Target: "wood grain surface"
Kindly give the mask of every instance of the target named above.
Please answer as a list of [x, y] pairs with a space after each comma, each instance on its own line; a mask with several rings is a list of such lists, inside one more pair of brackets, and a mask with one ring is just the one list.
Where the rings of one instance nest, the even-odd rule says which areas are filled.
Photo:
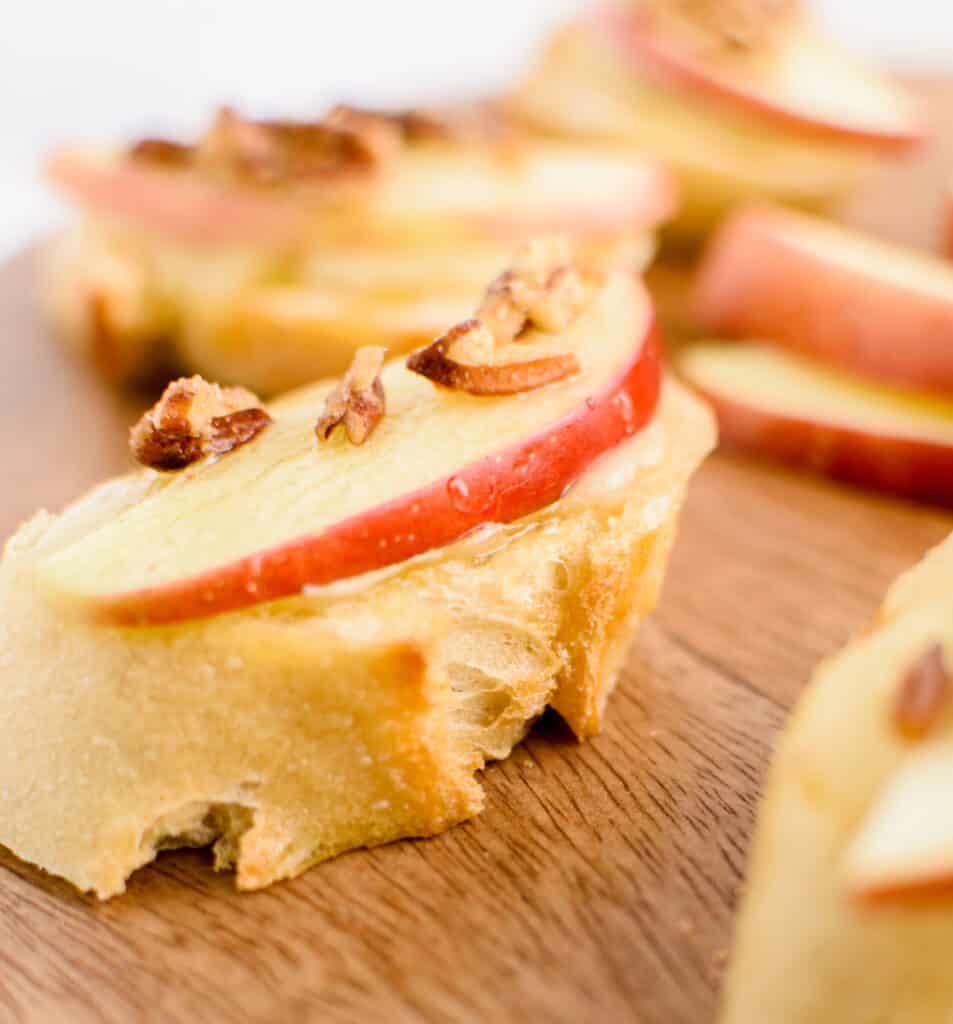
[[[692, 486], [662, 605], [640, 636], [613, 700], [606, 732], [582, 747], [549, 715], [509, 760], [486, 770], [487, 808], [480, 818], [435, 838], [350, 854], [261, 893], [240, 896], [201, 851], [166, 854], [134, 877], [125, 896], [102, 906], [0, 851], [0, 1022], [235, 1022], [358, 1021], [633, 1022], [640, 1024], [705, 1024], [713, 1019], [759, 788], [775, 733], [819, 658], [831, 653], [870, 618], [889, 580], [953, 527], [949, 514], [841, 488], [722, 454], [710, 459]], [[41, 504], [54, 508], [125, 464], [125, 431], [143, 401], [114, 395], [59, 351], [38, 322], [32, 297], [33, 253], [0, 269], [0, 535]], [[851, 203], [846, 216], [897, 238], [927, 245], [937, 238], [941, 169], [953, 170], [953, 135], [886, 176], [878, 188]], [[932, 89], [939, 114], [953, 112], [953, 88]]]

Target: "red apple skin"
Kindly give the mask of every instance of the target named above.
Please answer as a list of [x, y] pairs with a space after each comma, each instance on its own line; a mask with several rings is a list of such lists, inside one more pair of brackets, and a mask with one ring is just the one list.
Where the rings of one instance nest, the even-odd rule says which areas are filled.
[[851, 894], [858, 905], [871, 907], [914, 906], [925, 908], [938, 903], [950, 903], [953, 899], [953, 873], [925, 877], [909, 882], [860, 890]]
[[666, 42], [659, 34], [651, 32], [645, 21], [610, 5], [595, 14], [595, 25], [618, 43], [634, 65], [662, 79], [689, 89], [698, 95], [730, 108], [763, 118], [792, 131], [885, 150], [905, 150], [922, 142], [926, 135], [926, 126], [920, 122], [892, 131], [877, 131], [847, 124], [815, 118], [791, 108], [780, 106], [765, 96], [727, 77], [720, 77], [704, 64]]
[[[79, 151], [67, 149], [55, 154], [47, 164], [47, 177], [90, 209], [136, 223], [151, 231], [192, 244], [211, 245], [247, 242], [277, 245], [296, 239], [311, 225], [302, 215], [302, 205], [309, 201], [301, 196], [256, 195], [253, 191], [225, 188], [184, 173], [135, 164], [127, 160], [98, 161]], [[461, 216], [462, 233], [468, 226], [480, 233], [520, 241], [534, 234], [565, 231], [595, 237], [616, 235], [621, 231], [653, 228], [672, 214], [678, 205], [678, 192], [674, 177], [661, 165], [634, 156], [631, 187], [591, 201], [545, 209], [528, 206], [516, 213]]]
[[181, 173], [122, 161], [109, 164], [92, 160], [83, 153], [67, 149], [53, 155], [45, 167], [48, 178], [92, 209], [139, 223], [145, 228], [195, 244], [228, 244], [251, 240], [266, 243], [280, 244], [300, 234], [300, 213], [290, 204], [279, 199], [225, 189]]
[[305, 586], [326, 584], [392, 565], [452, 542], [487, 522], [507, 523], [533, 513], [559, 499], [570, 484], [602, 454], [648, 423], [656, 408], [661, 385], [661, 344], [653, 313], [647, 324], [644, 338], [634, 339], [633, 357], [606, 389], [542, 432], [520, 443], [462, 467], [457, 473], [339, 523], [320, 534], [299, 539], [189, 579], [100, 601], [93, 616], [100, 622], [124, 626], [161, 625], [205, 617], [300, 593]]
[[719, 336], [757, 338], [865, 377], [899, 386], [947, 394], [953, 392], [953, 286], [948, 298], [905, 287], [902, 283], [883, 280], [798, 243], [798, 215], [768, 208], [748, 208], [730, 216], [708, 246], [689, 300], [699, 328]]
[[877, 435], [837, 424], [818, 422], [777, 412], [723, 396], [693, 384], [714, 408], [718, 420], [720, 443], [723, 447], [753, 453], [788, 465], [858, 485], [875, 488], [903, 497], [931, 501], [946, 505], [953, 505], [953, 447], [936, 442], [884, 434]]

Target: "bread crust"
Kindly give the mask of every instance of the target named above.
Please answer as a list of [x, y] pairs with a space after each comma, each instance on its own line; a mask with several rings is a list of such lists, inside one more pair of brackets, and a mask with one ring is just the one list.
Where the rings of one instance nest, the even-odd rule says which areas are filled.
[[714, 440], [710, 413], [675, 383], [668, 382], [654, 422], [631, 444], [634, 470], [602, 503], [583, 491], [492, 535], [462, 542], [395, 570], [236, 613], [170, 627], [123, 629], [68, 621], [46, 604], [34, 587], [33, 564], [160, 486], [145, 472], [101, 486], [57, 518], [41, 512], [9, 541], [0, 571], [0, 841], [18, 855], [104, 898], [122, 892], [128, 875], [165, 847], [213, 844], [217, 867], [235, 866], [239, 888], [256, 889], [348, 849], [438, 832], [480, 810], [483, 794], [473, 775], [490, 759], [505, 757], [548, 703], [558, 710], [581, 739], [597, 730], [633, 627], [655, 604], [686, 481]]
[[949, 813], [930, 802], [931, 793], [910, 780], [953, 766], [953, 719], [948, 705], [935, 702], [936, 722], [914, 737], [898, 723], [898, 704], [912, 668], [926, 655], [941, 656], [947, 667], [953, 664], [953, 535], [892, 585], [874, 626], [818, 669], [777, 748], [760, 814], [721, 1019], [724, 1024], [758, 1024], [773, 1020], [788, 1024], [896, 1022], [906, 1024], [939, 1024], [953, 1013], [953, 978], [949, 970], [949, 951], [953, 938], [953, 912], [942, 876], [891, 893], [887, 861], [880, 860], [873, 873], [869, 852], [874, 832], [882, 839], [888, 814], [897, 824], [891, 827], [893, 870], [923, 864], [950, 864], [949, 847], [939, 842]]

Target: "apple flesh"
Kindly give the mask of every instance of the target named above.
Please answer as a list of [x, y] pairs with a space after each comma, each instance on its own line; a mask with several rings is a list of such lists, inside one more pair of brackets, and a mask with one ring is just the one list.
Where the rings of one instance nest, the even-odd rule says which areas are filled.
[[449, 325], [472, 316], [479, 290], [467, 296], [399, 297], [371, 296], [313, 286], [274, 286], [252, 287], [223, 304], [198, 301], [187, 311], [187, 326], [178, 344], [183, 363], [198, 370], [205, 376], [224, 383], [249, 384], [260, 394], [274, 395], [307, 381], [343, 373], [359, 347], [386, 342], [390, 354], [398, 354], [428, 343]]
[[923, 116], [913, 96], [807, 25], [796, 26], [770, 55], [753, 66], [750, 61], [706, 60], [687, 49], [672, 34], [656, 30], [648, 18], [609, 8], [598, 16], [602, 27], [619, 46], [636, 74], [643, 74], [688, 91], [692, 95], [772, 122], [792, 131], [881, 148], [905, 148], [920, 141], [924, 132]]
[[651, 300], [636, 276], [614, 272], [570, 329], [558, 337], [530, 333], [521, 345], [526, 360], [558, 352], [575, 353], [581, 372], [557, 384], [510, 397], [481, 398], [439, 389], [395, 360], [382, 373], [388, 411], [369, 442], [359, 447], [338, 436], [319, 448], [312, 431], [332, 382], [297, 392], [272, 406], [273, 423], [252, 442], [215, 461], [204, 461], [157, 483], [155, 491], [113, 521], [37, 565], [38, 582], [50, 597], [95, 619], [125, 625], [159, 624], [198, 618], [300, 593], [308, 584], [324, 584], [388, 566], [454, 540], [486, 522], [511, 522], [553, 503], [590, 464], [652, 419], [660, 388], [659, 351]]
[[[186, 365], [219, 382], [247, 384], [260, 394], [273, 395], [303, 383], [343, 373], [358, 347], [385, 342], [392, 355], [429, 343], [449, 325], [467, 319], [478, 305], [487, 284], [512, 259], [512, 242], [488, 240], [465, 245], [424, 245], [412, 250], [388, 246], [366, 249], [329, 246], [303, 260], [297, 283], [248, 285], [216, 302], [214, 288], [201, 286], [209, 276], [209, 267], [184, 265], [176, 291], [184, 305], [178, 351]], [[605, 271], [613, 267], [639, 270], [649, 262], [652, 245], [647, 235], [606, 241], [593, 239], [578, 242], [574, 249], [584, 265]]]
[[680, 352], [677, 366], [686, 380], [712, 402], [718, 419], [722, 444], [768, 457], [790, 465], [910, 497], [953, 504], [953, 402], [881, 388], [765, 346], [750, 344], [698, 343]]
[[778, 209], [750, 208], [731, 215], [708, 246], [692, 294], [693, 313], [702, 330], [719, 336], [758, 337], [872, 379], [907, 387], [953, 393], [953, 267], [946, 261], [876, 240], [816, 218]]
[[[494, 151], [411, 151], [362, 190], [353, 193], [329, 187], [292, 186], [274, 193], [218, 185], [187, 172], [145, 166], [112, 154], [73, 148], [58, 152], [48, 164], [48, 177], [92, 211], [189, 244], [224, 245], [246, 242], [278, 246], [309, 237], [338, 241], [353, 236], [362, 241], [406, 239], [410, 227], [422, 233], [422, 238], [473, 235], [520, 240], [539, 231], [605, 235], [649, 229], [670, 216], [677, 204], [677, 191], [671, 175], [658, 163], [612, 149], [595, 152], [569, 144], [532, 142], [505, 159]], [[354, 214], [343, 218], [335, 196]]]
[[949, 796], [953, 782], [953, 750], [947, 744], [914, 753], [901, 765], [871, 809], [846, 853], [844, 878], [851, 893], [864, 901], [880, 903], [914, 900], [927, 901], [953, 896], [953, 820], [949, 812]]

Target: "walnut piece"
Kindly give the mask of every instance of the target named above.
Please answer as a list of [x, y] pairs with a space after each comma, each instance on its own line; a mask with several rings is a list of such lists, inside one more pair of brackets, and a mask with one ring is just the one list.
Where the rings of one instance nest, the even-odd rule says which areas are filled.
[[343, 423], [349, 442], [359, 446], [369, 438], [386, 412], [386, 399], [380, 375], [386, 351], [385, 347], [367, 346], [357, 351], [351, 364], [341, 380], [327, 397], [324, 410], [315, 427], [315, 432], [319, 440], [327, 441], [338, 425]]
[[906, 673], [899, 688], [893, 710], [893, 720], [898, 730], [908, 739], [921, 739], [931, 730], [948, 705], [951, 697], [951, 681], [944, 664], [943, 647], [939, 644], [934, 644], [925, 651]]
[[238, 387], [224, 388], [206, 381], [200, 375], [176, 380], [169, 384], [157, 403], [145, 413], [131, 431], [130, 446], [136, 460], [153, 469], [168, 471], [181, 469], [206, 456], [223, 454], [247, 443], [273, 421], [258, 398], [246, 389]]
[[512, 268], [504, 272], [491, 284], [477, 310], [476, 317], [456, 325], [429, 346], [411, 355], [407, 362], [408, 368], [442, 386], [478, 395], [503, 395], [534, 389], [579, 371], [578, 358], [570, 353], [508, 363], [493, 361], [497, 350], [519, 341], [531, 326], [545, 333], [560, 334], [573, 323], [589, 300], [592, 289], [573, 262], [572, 249], [563, 238], [531, 240], [519, 253]]

